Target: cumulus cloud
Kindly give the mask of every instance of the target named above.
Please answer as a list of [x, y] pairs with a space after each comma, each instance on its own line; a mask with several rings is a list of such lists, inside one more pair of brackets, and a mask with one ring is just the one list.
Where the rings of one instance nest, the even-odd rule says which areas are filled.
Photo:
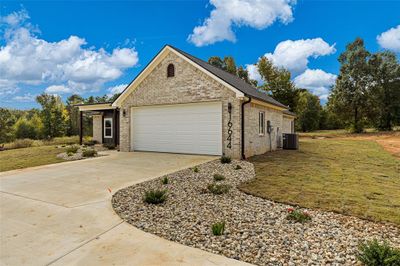
[[382, 48], [394, 51], [395, 52], [400, 52], [400, 24], [396, 27], [392, 28], [385, 32], [377, 36], [377, 39], [378, 43]]
[[[50, 85], [46, 90], [47, 92], [56, 91], [60, 93], [75, 92], [81, 92], [89, 90], [99, 90], [105, 83], [116, 79], [120, 77], [125, 69], [135, 66], [138, 62], [138, 54], [135, 48], [124, 48], [118, 47], [109, 52], [102, 48], [98, 49], [90, 48], [86, 48], [87, 43], [85, 39], [75, 36], [71, 36], [65, 39], [55, 42], [49, 42], [38, 37], [26, 21], [29, 17], [26, 11], [12, 13], [0, 19], [1, 24], [4, 34], [4, 45], [0, 47], [0, 77], [8, 82], [8, 88], [10, 85], [17, 86], [22, 84], [35, 85]], [[0, 90], [7, 90], [0, 83]]]
[[253, 64], [247, 64], [246, 67], [247, 72], [248, 70], [249, 77], [250, 79], [257, 80], [259, 84], [263, 82], [260, 73], [258, 71], [257, 65]]
[[36, 97], [36, 95], [33, 95], [29, 93], [22, 95], [20, 95], [13, 97], [13, 100], [19, 102], [34, 102]]
[[268, 53], [264, 55], [273, 62], [275, 66], [283, 67], [295, 74], [300, 73], [306, 69], [308, 65], [310, 57], [315, 58], [332, 54], [336, 52], [335, 45], [336, 44], [330, 45], [321, 38], [316, 38], [312, 39], [303, 39], [294, 41], [292, 40], [287, 40], [279, 43], [276, 47], [273, 53]]
[[54, 85], [47, 87], [45, 90], [46, 93], [51, 94], [59, 94], [70, 93], [74, 91], [70, 88], [63, 85]]
[[117, 85], [109, 88], [106, 90], [109, 92], [108, 95], [110, 97], [114, 95], [115, 94], [120, 93], [126, 88], [128, 84], [119, 84], [121, 85]]
[[203, 46], [224, 40], [235, 41], [236, 37], [232, 29], [233, 26], [248, 26], [258, 29], [262, 29], [266, 28], [278, 20], [285, 24], [290, 23], [293, 19], [292, 7], [296, 1], [292, 0], [210, 0], [210, 4], [215, 7], [211, 12], [210, 16], [206, 18], [202, 25], [194, 28], [193, 33], [189, 35], [188, 40], [197, 46]]
[[337, 76], [331, 73], [327, 73], [320, 69], [307, 69], [306, 71], [295, 78], [294, 82], [298, 87], [307, 89], [314, 94], [318, 96], [321, 100], [326, 101], [330, 93], [330, 89], [333, 84], [334, 86]]

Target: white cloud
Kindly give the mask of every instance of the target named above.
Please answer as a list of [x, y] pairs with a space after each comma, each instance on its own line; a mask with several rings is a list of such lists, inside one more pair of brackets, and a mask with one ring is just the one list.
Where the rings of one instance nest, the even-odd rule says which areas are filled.
[[118, 47], [109, 52], [102, 48], [98, 49], [84, 47], [87, 45], [85, 39], [75, 36], [71, 36], [66, 39], [54, 42], [49, 42], [38, 37], [28, 22], [26, 21], [29, 17], [26, 11], [20, 11], [0, 18], [1, 28], [4, 29], [4, 44], [0, 48], [0, 77], [7, 82], [9, 87], [15, 87], [19, 85], [48, 85], [47, 91], [56, 91], [61, 93], [74, 92], [95, 91], [101, 89], [104, 83], [114, 80], [120, 77], [125, 69], [135, 66], [138, 62], [138, 54], [135, 48], [124, 48]]
[[309, 62], [309, 57], [317, 58], [318, 57], [332, 54], [336, 52], [336, 49], [334, 48], [335, 44], [330, 45], [321, 38], [317, 38], [313, 39], [303, 39], [294, 41], [288, 40], [281, 42], [277, 45], [273, 53], [268, 53], [264, 55], [272, 61], [274, 65], [285, 68], [294, 73], [300, 73], [305, 70], [306, 70]]
[[70, 88], [63, 85], [54, 85], [47, 87], [45, 90], [46, 93], [51, 94], [59, 94], [70, 93], [74, 91]]
[[14, 100], [18, 102], [34, 102], [36, 97], [36, 95], [33, 95], [29, 93], [26, 94], [13, 97], [13, 101]]
[[189, 35], [188, 40], [198, 46], [203, 46], [224, 40], [235, 41], [236, 37], [232, 29], [233, 26], [247, 26], [259, 29], [263, 29], [269, 26], [278, 20], [285, 24], [291, 22], [293, 18], [292, 6], [297, 2], [293, 0], [210, 0], [210, 4], [215, 7], [211, 12], [210, 17], [206, 18], [202, 25], [194, 28], [193, 33]]
[[294, 81], [297, 87], [307, 89], [314, 94], [320, 97], [320, 99], [326, 101], [330, 93], [330, 87], [335, 84], [337, 76], [333, 74], [324, 72], [323, 70], [317, 69], [307, 69], [305, 72], [295, 78]]
[[395, 52], [400, 52], [400, 24], [396, 27], [392, 28], [385, 32], [377, 36], [377, 40], [380, 46], [385, 49], [391, 50]]
[[107, 89], [107, 91], [110, 93], [106, 94], [110, 97], [114, 95], [115, 94], [120, 93], [126, 88], [128, 84], [119, 84], [121, 85], [114, 86]]
[[248, 70], [249, 77], [250, 79], [257, 80], [259, 84], [263, 82], [260, 74], [259, 74], [257, 65], [253, 64], [247, 64], [246, 67], [247, 72]]

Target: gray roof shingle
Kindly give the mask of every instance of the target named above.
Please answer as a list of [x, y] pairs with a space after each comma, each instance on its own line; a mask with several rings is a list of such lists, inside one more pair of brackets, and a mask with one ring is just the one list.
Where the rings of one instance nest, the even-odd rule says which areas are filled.
[[212, 65], [181, 50], [170, 45], [168, 46], [184, 56], [206, 70], [218, 77], [245, 94], [246, 95], [282, 108], [288, 108], [288, 107], [274, 99], [270, 96], [265, 93], [259, 91], [254, 87], [238, 77], [237, 76], [223, 70]]

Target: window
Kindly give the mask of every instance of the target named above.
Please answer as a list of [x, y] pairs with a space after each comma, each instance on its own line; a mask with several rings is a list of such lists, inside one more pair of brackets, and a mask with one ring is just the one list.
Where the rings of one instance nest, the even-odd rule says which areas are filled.
[[111, 135], [113, 135], [112, 130], [113, 126], [112, 123], [113, 125], [112, 121], [113, 122], [112, 118], [104, 118], [104, 138], [110, 138], [114, 137]]
[[263, 112], [259, 112], [259, 135], [264, 135], [265, 133], [265, 113]]
[[174, 77], [174, 75], [175, 69], [173, 64], [169, 64], [167, 68], [167, 77]]

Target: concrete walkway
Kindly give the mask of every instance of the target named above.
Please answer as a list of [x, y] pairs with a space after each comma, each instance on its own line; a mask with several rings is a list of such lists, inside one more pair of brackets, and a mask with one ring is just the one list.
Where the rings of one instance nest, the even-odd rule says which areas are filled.
[[112, 152], [107, 156], [97, 158], [0, 173], [0, 265], [171, 265], [238, 265], [243, 263], [203, 251], [178, 244], [141, 231], [130, 225], [123, 222], [113, 211], [110, 203], [111, 194], [123, 187], [205, 162], [216, 157], [138, 152], [134, 153], [124, 153]]

